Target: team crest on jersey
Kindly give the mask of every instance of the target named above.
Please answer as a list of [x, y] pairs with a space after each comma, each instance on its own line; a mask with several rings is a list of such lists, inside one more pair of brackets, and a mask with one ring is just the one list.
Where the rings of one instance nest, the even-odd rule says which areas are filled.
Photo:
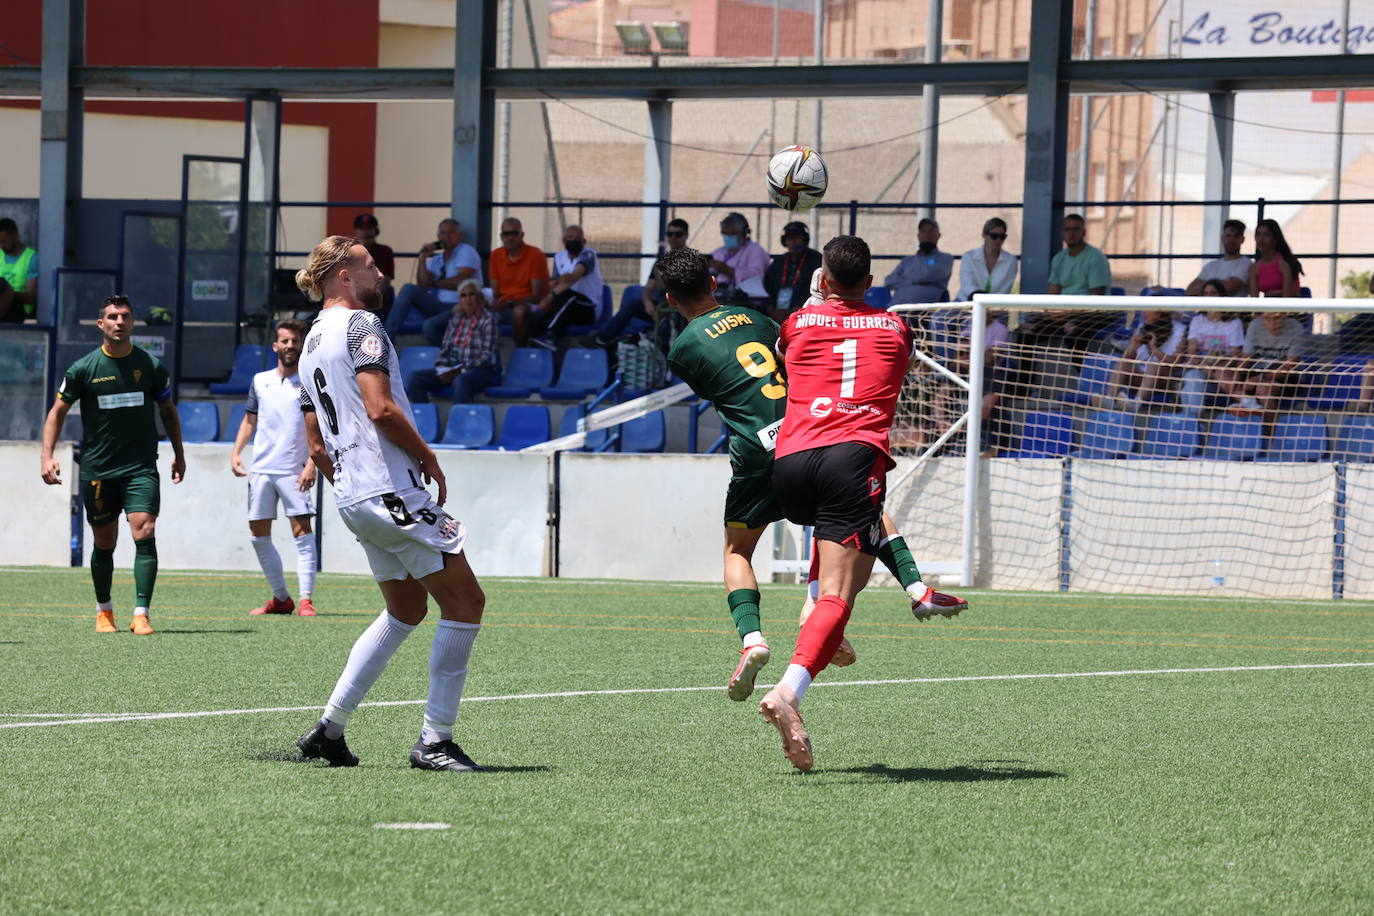
[[374, 334], [370, 334], [360, 342], [360, 349], [366, 354], [375, 358], [380, 357], [383, 351], [383, 346], [380, 337]]
[[133, 372], [134, 379], [136, 383], [141, 382], [142, 371], [139, 369], [135, 369]]

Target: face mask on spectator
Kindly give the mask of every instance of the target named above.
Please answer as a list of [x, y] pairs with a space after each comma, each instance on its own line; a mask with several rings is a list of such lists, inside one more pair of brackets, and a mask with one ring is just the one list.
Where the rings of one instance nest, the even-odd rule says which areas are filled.
[[564, 246], [566, 251], [571, 255], [576, 256], [583, 250], [585, 243], [582, 241], [565, 241]]
[[740, 236], [732, 234], [722, 235], [723, 245], [725, 248], [730, 250], [737, 249], [740, 244]]

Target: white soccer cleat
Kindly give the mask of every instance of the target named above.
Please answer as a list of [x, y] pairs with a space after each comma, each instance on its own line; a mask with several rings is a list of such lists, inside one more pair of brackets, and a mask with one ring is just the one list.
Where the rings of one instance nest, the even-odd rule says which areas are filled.
[[741, 658], [727, 685], [727, 694], [730, 700], [740, 702], [746, 700], [754, 691], [757, 675], [771, 658], [771, 652], [767, 644], [757, 644], [740, 651]]
[[760, 714], [777, 729], [782, 740], [784, 754], [794, 767], [803, 771], [809, 771], [813, 765], [812, 749], [802, 718], [798, 710], [795, 696], [789, 688], [778, 684], [766, 695], [759, 708]]

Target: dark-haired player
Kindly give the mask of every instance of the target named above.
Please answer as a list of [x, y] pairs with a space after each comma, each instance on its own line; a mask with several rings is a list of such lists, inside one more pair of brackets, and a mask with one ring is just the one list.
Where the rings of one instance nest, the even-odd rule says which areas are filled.
[[[279, 365], [254, 375], [230, 459], [232, 473], [249, 479], [248, 522], [253, 547], [273, 595], [263, 606], [248, 612], [252, 615], [296, 613], [300, 616], [316, 616], [312, 595], [317, 563], [311, 520], [315, 513], [311, 495], [316, 483], [316, 468], [310, 460], [300, 402], [301, 383], [298, 368], [306, 325], [290, 319], [276, 325], [272, 347]], [[272, 541], [271, 530], [279, 501], [290, 523], [297, 553], [298, 588], [301, 599], [297, 607], [287, 589], [281, 556]], [[251, 438], [253, 445], [252, 468], [245, 468], [240, 454]]]
[[909, 327], [897, 317], [866, 305], [863, 296], [872, 282], [870, 251], [862, 238], [839, 235], [824, 247], [820, 288], [826, 300], [789, 316], [779, 335], [778, 348], [787, 365], [789, 390], [785, 419], [778, 434], [773, 472], [775, 496], [789, 520], [814, 527], [820, 561], [820, 596], [799, 633], [791, 662], [781, 680], [760, 703], [760, 713], [780, 731], [785, 755], [797, 769], [810, 770], [813, 752], [798, 709], [811, 680], [834, 659], [857, 593], [866, 585], [883, 536], [882, 516], [886, 473], [892, 466], [888, 437], [896, 404], [915, 344]]
[[156, 416], [160, 416], [173, 450], [172, 481], [180, 484], [186, 470], [179, 417], [171, 398], [172, 391], [167, 369], [149, 353], [131, 343], [134, 315], [127, 296], [111, 296], [102, 303], [97, 324], [103, 338], [101, 346], [75, 362], [66, 372], [44, 426], [40, 473], [45, 484], [61, 484], [60, 466], [52, 454], [70, 405], [79, 401], [83, 432], [80, 463], [80, 480], [84, 506], [93, 537], [90, 565], [97, 604], [96, 633], [116, 633], [111, 592], [119, 514], [125, 513], [135, 548], [134, 571], [136, 602], [130, 630], [137, 635], [153, 635], [148, 616], [157, 575], [156, 522], [160, 507]]

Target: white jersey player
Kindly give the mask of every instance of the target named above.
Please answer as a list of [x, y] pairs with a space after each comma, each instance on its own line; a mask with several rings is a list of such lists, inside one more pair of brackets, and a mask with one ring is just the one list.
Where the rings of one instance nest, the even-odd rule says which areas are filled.
[[[340, 516], [363, 547], [387, 607], [355, 643], [320, 721], [296, 742], [306, 758], [321, 758], [338, 767], [358, 763], [342, 737], [347, 721], [403, 640], [426, 616], [428, 596], [433, 596], [441, 612], [429, 663], [430, 683], [420, 740], [411, 748], [410, 765], [421, 769], [460, 771], [481, 769], [451, 740], [472, 647], [480, 626], [485, 597], [462, 552], [466, 529], [442, 509], [447, 485], [434, 453], [418, 434], [403, 387], [397, 355], [373, 309], [380, 306], [381, 273], [358, 240], [331, 235], [313, 249], [307, 267], [297, 273], [297, 286], [324, 306], [306, 336], [301, 364], [301, 402], [312, 461], [333, 485]], [[432, 479], [438, 485], [437, 501], [423, 486]]]
[[[317, 615], [311, 598], [317, 565], [315, 536], [310, 522], [315, 512], [311, 495], [316, 483], [316, 469], [310, 461], [300, 403], [300, 380], [297, 371], [305, 325], [296, 321], [283, 321], [276, 327], [272, 347], [278, 358], [278, 367], [254, 375], [230, 459], [234, 475], [248, 478], [248, 518], [252, 544], [273, 595], [264, 605], [251, 611], [251, 615], [296, 613], [301, 616]], [[271, 530], [279, 502], [289, 519], [296, 548], [300, 602], [297, 606], [287, 589], [281, 556], [272, 541]], [[251, 439], [253, 444], [252, 466], [245, 468], [240, 454]]]

